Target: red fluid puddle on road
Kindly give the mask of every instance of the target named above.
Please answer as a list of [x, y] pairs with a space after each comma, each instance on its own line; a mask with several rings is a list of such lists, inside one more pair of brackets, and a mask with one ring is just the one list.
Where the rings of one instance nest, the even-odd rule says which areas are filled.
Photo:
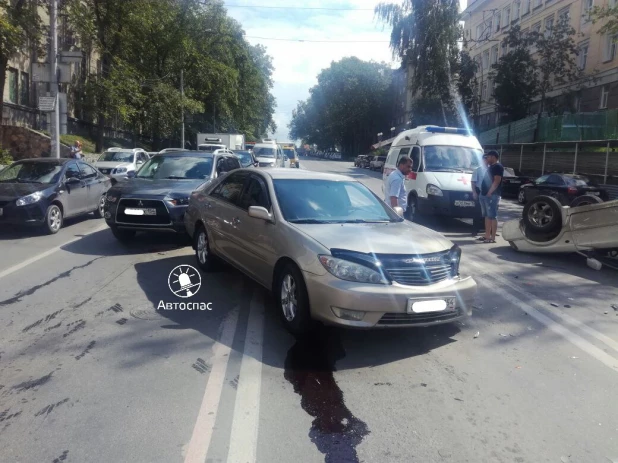
[[301, 407], [314, 418], [309, 434], [311, 440], [321, 453], [325, 454], [325, 463], [359, 463], [356, 448], [370, 431], [365, 423], [354, 416], [344, 403], [343, 393], [333, 377], [336, 361], [346, 357], [339, 335], [335, 329], [321, 328], [317, 331], [299, 340], [289, 349], [285, 362], [284, 376], [293, 386], [295, 392], [301, 396]]

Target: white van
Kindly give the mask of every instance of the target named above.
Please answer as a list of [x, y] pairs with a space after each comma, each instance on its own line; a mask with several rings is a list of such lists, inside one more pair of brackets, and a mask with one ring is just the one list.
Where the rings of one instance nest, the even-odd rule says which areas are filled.
[[394, 170], [400, 157], [407, 156], [413, 160], [413, 168], [405, 182], [408, 198], [406, 218], [413, 220], [419, 215], [436, 215], [457, 218], [473, 218], [475, 227], [481, 228], [483, 222], [479, 203], [474, 201], [471, 188], [471, 176], [482, 160], [483, 150], [478, 140], [466, 129], [431, 126], [421, 126], [403, 132], [396, 137], [388, 154], [383, 170], [383, 192], [385, 188], [387, 176]]

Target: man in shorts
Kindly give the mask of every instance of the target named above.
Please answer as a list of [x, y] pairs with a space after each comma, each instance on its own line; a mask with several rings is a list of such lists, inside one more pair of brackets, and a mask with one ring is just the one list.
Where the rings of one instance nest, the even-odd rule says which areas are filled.
[[497, 220], [498, 208], [501, 197], [501, 186], [504, 173], [504, 167], [498, 162], [499, 158], [499, 153], [491, 149], [486, 155], [488, 168], [481, 185], [481, 193], [479, 197], [482, 213], [485, 218], [485, 235], [483, 243], [495, 243], [495, 239], [497, 231]]

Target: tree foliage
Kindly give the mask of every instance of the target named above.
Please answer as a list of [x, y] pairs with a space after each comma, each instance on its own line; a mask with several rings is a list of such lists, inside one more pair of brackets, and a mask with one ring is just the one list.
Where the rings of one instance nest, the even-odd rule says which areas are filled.
[[[102, 126], [113, 117], [128, 128], [150, 135], [156, 140], [163, 138], [180, 138], [181, 114], [183, 109], [188, 121], [186, 128], [187, 139], [195, 143], [195, 133], [202, 131], [238, 131], [253, 139], [261, 137], [274, 128], [273, 115], [276, 103], [272, 95], [272, 62], [264, 47], [249, 45], [240, 24], [228, 16], [221, 1], [204, 2], [197, 0], [70, 0], [69, 18], [83, 42], [101, 55], [101, 71], [96, 73], [89, 70], [75, 100], [89, 119], [95, 119]], [[184, 98], [181, 93], [181, 71], [184, 75]]]
[[405, 65], [410, 65], [412, 69], [411, 87], [415, 97], [421, 97], [427, 101], [432, 99], [441, 103], [435, 114], [447, 114], [450, 120], [455, 114], [455, 96], [454, 76], [457, 70], [459, 50], [457, 41], [461, 35], [461, 28], [459, 24], [459, 2], [455, 0], [403, 0], [401, 4], [381, 3], [375, 9], [376, 16], [392, 28], [390, 42], [394, 55], [400, 57]]
[[378, 132], [388, 130], [392, 97], [392, 71], [387, 65], [363, 61], [355, 57], [349, 57], [333, 63], [318, 75], [318, 84], [310, 89], [310, 97], [305, 101], [299, 102], [289, 125], [292, 138], [299, 138], [310, 144], [317, 144], [322, 150], [340, 146], [344, 154], [356, 153], [368, 150]]
[[458, 64], [457, 83], [457, 89], [464, 114], [467, 120], [472, 122], [475, 127], [478, 125], [478, 119], [480, 112], [480, 99], [479, 84], [476, 75], [478, 66], [466, 50], [461, 52]]
[[[39, 44], [43, 29], [41, 21], [37, 11], [37, 7], [40, 2], [32, 2], [28, 0], [0, 0], [0, 89], [4, 89], [8, 62], [15, 54], [26, 49], [29, 43]], [[0, 91], [0, 115], [2, 112], [2, 107], [4, 102], [3, 95], [3, 91]]]

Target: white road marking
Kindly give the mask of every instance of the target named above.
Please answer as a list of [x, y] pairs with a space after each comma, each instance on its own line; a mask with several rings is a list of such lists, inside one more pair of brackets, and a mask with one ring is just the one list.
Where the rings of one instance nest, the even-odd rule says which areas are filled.
[[252, 463], [257, 461], [257, 447], [262, 365], [262, 347], [263, 341], [264, 307], [261, 291], [255, 290], [251, 302], [248, 323], [236, 397], [228, 455], [227, 461], [231, 463]]
[[496, 287], [495, 283], [502, 285], [501, 290], [498, 294], [512, 304], [513, 306], [518, 307], [535, 319], [579, 348], [610, 368], [614, 371], [618, 371], [618, 360], [592, 344], [577, 334], [571, 331], [542, 313], [537, 309], [508, 292], [504, 287], [508, 287], [527, 296], [528, 294], [506, 279], [494, 274], [486, 274], [484, 268], [475, 264], [470, 262], [466, 262], [467, 266], [474, 267], [477, 271], [477, 275], [481, 276], [490, 280], [494, 280], [494, 287]]
[[65, 246], [81, 239], [84, 237], [102, 230], [108, 228], [107, 224], [102, 224], [101, 226], [97, 227], [86, 233], [81, 236], [74, 237], [74, 238], [62, 244], [48, 250], [24, 261], [7, 269], [0, 272], [0, 278], [7, 276], [32, 264], [38, 261], [51, 255], [60, 250]]
[[220, 338], [213, 347], [213, 355], [211, 359], [211, 369], [200, 409], [197, 418], [184, 462], [189, 463], [204, 463], [206, 458], [212, 436], [229, 358], [232, 344], [238, 321], [238, 309], [237, 307], [223, 320]]

